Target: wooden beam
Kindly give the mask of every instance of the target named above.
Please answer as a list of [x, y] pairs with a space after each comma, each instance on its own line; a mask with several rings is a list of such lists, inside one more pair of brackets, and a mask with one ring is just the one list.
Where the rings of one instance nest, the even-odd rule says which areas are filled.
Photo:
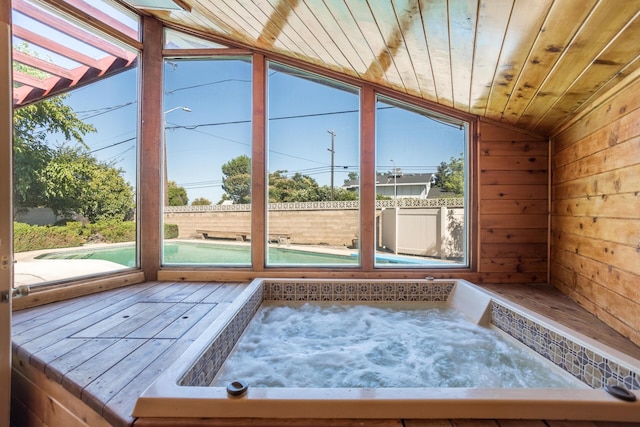
[[99, 61], [81, 53], [72, 48], [56, 42], [44, 36], [28, 30], [17, 25], [13, 25], [13, 35], [16, 37], [56, 53], [79, 63], [95, 68], [99, 68], [100, 64]]
[[157, 274], [160, 268], [162, 233], [161, 200], [162, 188], [161, 169], [162, 145], [163, 61], [162, 56], [163, 28], [161, 23], [153, 18], [145, 17], [144, 22], [144, 32], [145, 48], [142, 55], [142, 80], [140, 93], [145, 94], [141, 101], [142, 108], [141, 113], [141, 142], [139, 165], [140, 183], [138, 204], [140, 236], [139, 234], [141, 268], [145, 275], [146, 280], [156, 280]]
[[14, 9], [43, 24], [95, 48], [111, 55], [126, 59], [130, 62], [136, 58], [136, 54], [120, 47], [106, 40], [105, 38], [96, 36], [91, 32], [70, 24], [68, 20], [62, 19], [51, 13], [46, 12], [42, 9], [37, 8], [28, 3], [23, 0], [13, 0], [13, 5]]
[[[13, 60], [20, 63], [46, 72], [50, 74], [65, 78], [70, 80], [74, 80], [74, 75], [72, 71], [53, 63], [14, 49], [13, 54]], [[15, 80], [15, 73], [14, 78]]]
[[[0, 201], [0, 266], [0, 291], [10, 296], [13, 285], [13, 265], [11, 261], [13, 257], [13, 154], [12, 139], [13, 135], [12, 104], [12, 49], [11, 26], [11, 1], [1, 1], [0, 6]], [[0, 390], [0, 425], [9, 425], [11, 376], [11, 298], [7, 301], [0, 301], [0, 383], [4, 385]]]
[[266, 214], [266, 179], [266, 135], [266, 62], [263, 55], [257, 54], [253, 56], [253, 96], [252, 143], [252, 186], [251, 199], [252, 203], [251, 222], [251, 230], [253, 235], [251, 249], [253, 271], [263, 271], [265, 266], [266, 240], [265, 220]]
[[375, 130], [376, 108], [376, 95], [373, 89], [369, 87], [364, 87], [361, 92], [360, 102], [361, 128], [360, 153], [361, 162], [360, 171], [360, 255], [361, 267], [363, 271], [374, 271], [375, 247], [375, 197], [376, 188], [375, 179], [376, 175], [375, 166]]

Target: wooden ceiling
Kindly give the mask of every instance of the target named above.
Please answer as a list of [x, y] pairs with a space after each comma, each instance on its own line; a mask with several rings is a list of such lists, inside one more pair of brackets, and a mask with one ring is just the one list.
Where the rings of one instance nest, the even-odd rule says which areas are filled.
[[605, 92], [626, 76], [635, 72], [640, 66], [640, 0], [180, 0], [190, 11], [144, 10], [167, 24], [221, 37], [239, 46], [276, 53], [387, 87], [469, 113], [507, 123], [541, 135], [548, 135], [590, 100]]

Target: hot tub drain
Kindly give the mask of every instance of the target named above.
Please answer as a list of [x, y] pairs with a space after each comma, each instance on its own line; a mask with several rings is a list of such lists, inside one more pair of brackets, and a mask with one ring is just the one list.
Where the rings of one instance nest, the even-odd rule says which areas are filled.
[[636, 398], [635, 394], [634, 394], [624, 387], [617, 385], [606, 385], [604, 389], [606, 392], [619, 399], [630, 402], [635, 402]]
[[246, 381], [242, 380], [238, 380], [228, 383], [227, 387], [227, 391], [228, 395], [235, 397], [239, 397], [246, 393], [248, 389], [248, 385]]

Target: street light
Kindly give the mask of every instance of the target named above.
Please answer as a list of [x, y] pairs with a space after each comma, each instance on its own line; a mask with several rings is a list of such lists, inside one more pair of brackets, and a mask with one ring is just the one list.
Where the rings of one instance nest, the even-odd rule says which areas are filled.
[[394, 181], [394, 205], [398, 206], [397, 205], [397, 167], [395, 162], [392, 158], [390, 161], [390, 163], [391, 161], [394, 167], [393, 171]]
[[167, 125], [166, 116], [167, 114], [177, 110], [181, 110], [187, 112], [192, 112], [191, 108], [184, 106], [178, 106], [168, 110], [163, 113], [163, 122], [164, 126], [163, 141], [164, 163], [164, 206], [169, 206], [168, 181], [167, 158], [167, 153], [166, 130]]
[[334, 142], [336, 134], [332, 129], [331, 131], [327, 130], [327, 131], [331, 136], [331, 149], [326, 149], [331, 152], [331, 201], [335, 200], [334, 199], [334, 154], [335, 156], [334, 143]]

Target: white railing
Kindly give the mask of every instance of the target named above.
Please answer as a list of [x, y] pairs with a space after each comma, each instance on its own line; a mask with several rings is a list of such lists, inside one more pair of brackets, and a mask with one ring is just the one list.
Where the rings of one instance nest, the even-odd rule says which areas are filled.
[[[464, 198], [439, 198], [429, 199], [407, 198], [401, 198], [394, 200], [376, 200], [376, 209], [399, 207], [403, 208], [414, 207], [440, 207], [455, 208], [464, 206]], [[276, 210], [280, 211], [319, 210], [336, 210], [359, 209], [359, 201], [333, 201], [311, 202], [269, 203], [267, 208], [272, 211]], [[184, 213], [207, 212], [244, 212], [251, 211], [251, 204], [233, 204], [231, 205], [208, 205], [186, 206], [164, 206], [164, 213]]]

